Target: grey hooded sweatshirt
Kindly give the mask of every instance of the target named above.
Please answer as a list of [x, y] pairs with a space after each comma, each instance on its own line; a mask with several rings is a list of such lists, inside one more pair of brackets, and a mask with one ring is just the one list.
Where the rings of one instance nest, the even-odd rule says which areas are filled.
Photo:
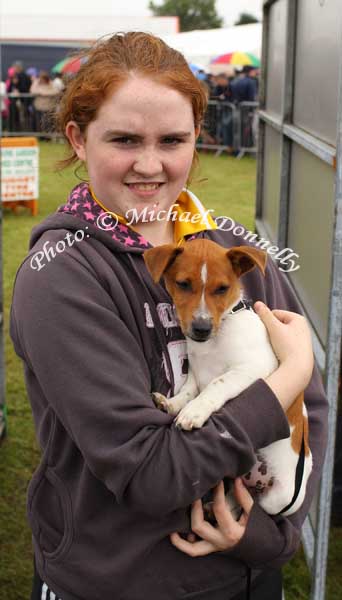
[[[300, 540], [300, 529], [309, 508], [321, 474], [327, 435], [327, 403], [317, 368], [304, 395], [308, 411], [313, 468], [303, 506], [292, 517], [269, 516], [255, 502], [249, 517], [246, 532], [234, 549], [193, 559], [172, 546], [169, 534], [190, 531], [189, 506], [225, 477], [233, 479], [247, 472], [256, 461], [256, 450], [289, 435], [288, 422], [275, 395], [263, 380], [259, 380], [213, 415], [200, 430], [184, 431], [176, 429], [172, 417], [155, 408], [150, 392], [159, 391], [166, 395], [178, 392], [187, 375], [186, 345], [164, 284], [154, 284], [147, 270], [142, 255], [148, 244], [125, 225], [110, 233], [96, 227], [96, 211], [102, 211], [92, 199], [85, 184], [72, 193], [67, 204], [32, 230], [29, 254], [19, 268], [15, 282], [9, 329], [17, 354], [21, 357], [38, 440], [42, 451], [41, 461], [29, 485], [27, 510], [39, 575], [61, 600], [204, 600], [233, 597], [245, 586], [246, 566], [259, 570], [283, 565], [297, 550]], [[256, 269], [242, 277], [247, 298], [263, 301], [271, 308], [301, 311], [282, 273], [270, 259], [265, 279]], [[247, 243], [243, 238], [218, 229], [197, 233], [226, 247]]]

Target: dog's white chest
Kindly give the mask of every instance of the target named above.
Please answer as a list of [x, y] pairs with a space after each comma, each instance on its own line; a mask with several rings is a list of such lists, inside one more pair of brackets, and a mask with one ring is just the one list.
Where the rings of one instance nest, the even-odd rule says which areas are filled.
[[247, 369], [252, 376], [255, 372], [255, 379], [267, 376], [276, 369], [278, 364], [269, 341], [265, 327], [260, 319], [253, 311], [245, 310], [238, 313], [226, 315], [222, 320], [220, 330], [214, 338], [202, 343], [194, 342], [190, 339], [187, 340], [188, 346], [189, 361], [199, 387], [201, 391], [214, 379], [232, 369]]

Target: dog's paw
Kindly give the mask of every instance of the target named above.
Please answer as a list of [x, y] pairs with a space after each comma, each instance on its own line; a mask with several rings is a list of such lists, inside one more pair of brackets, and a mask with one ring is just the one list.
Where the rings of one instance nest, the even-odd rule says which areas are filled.
[[194, 428], [201, 428], [210, 416], [204, 408], [199, 403], [195, 401], [191, 401], [181, 410], [175, 420], [176, 427], [186, 430], [191, 430]]
[[156, 406], [161, 410], [165, 412], [167, 412], [167, 408], [168, 400], [163, 394], [156, 392], [152, 392], [152, 398]]
[[157, 392], [153, 392], [152, 395], [153, 400], [157, 407], [161, 410], [173, 416], [175, 416], [179, 411], [179, 410], [172, 402], [172, 398], [170, 399], [166, 398], [163, 394]]

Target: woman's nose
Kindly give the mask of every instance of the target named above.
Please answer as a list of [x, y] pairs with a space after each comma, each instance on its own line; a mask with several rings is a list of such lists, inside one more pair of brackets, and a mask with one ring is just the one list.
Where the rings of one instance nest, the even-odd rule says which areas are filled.
[[157, 150], [152, 148], [148, 149], [146, 148], [140, 152], [136, 158], [133, 166], [133, 170], [138, 173], [147, 177], [158, 175], [163, 171], [163, 165]]

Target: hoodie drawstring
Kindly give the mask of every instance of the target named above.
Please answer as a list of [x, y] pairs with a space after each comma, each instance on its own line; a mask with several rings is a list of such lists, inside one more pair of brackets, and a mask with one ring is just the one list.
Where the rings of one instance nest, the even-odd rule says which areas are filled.
[[247, 567], [247, 575], [246, 594], [246, 600], [251, 600], [251, 578], [252, 570], [248, 565]]

